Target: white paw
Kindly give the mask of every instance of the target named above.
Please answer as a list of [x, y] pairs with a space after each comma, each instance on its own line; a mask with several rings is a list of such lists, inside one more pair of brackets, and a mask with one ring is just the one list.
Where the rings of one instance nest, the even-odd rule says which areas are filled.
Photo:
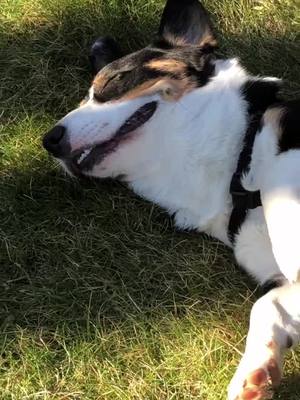
[[281, 378], [281, 357], [279, 357], [274, 344], [271, 342], [261, 353], [261, 349], [257, 349], [252, 352], [244, 355], [240, 364], [228, 388], [228, 400], [265, 400], [273, 398], [273, 388], [279, 385]]

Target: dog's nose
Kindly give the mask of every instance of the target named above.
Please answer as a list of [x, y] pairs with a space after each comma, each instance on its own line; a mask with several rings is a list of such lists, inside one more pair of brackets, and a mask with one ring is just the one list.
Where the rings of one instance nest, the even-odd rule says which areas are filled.
[[46, 134], [43, 139], [43, 145], [46, 150], [53, 155], [53, 156], [58, 157], [65, 155], [67, 151], [67, 143], [65, 139], [66, 139], [66, 129], [65, 127], [61, 125], [57, 125]]

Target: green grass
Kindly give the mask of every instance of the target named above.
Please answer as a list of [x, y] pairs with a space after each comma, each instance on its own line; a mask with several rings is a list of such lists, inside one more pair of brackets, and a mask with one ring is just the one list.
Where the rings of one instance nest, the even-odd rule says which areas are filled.
[[[0, 329], [0, 398], [4, 400], [27, 399], [171, 400], [192, 399], [210, 400], [225, 399], [226, 387], [238, 363], [244, 343], [250, 309], [258, 294], [251, 280], [235, 267], [231, 253], [221, 244], [199, 234], [175, 232], [172, 223], [163, 211], [137, 198], [120, 184], [107, 182], [76, 182], [65, 176], [41, 148], [41, 137], [59, 118], [74, 107], [86, 93], [91, 78], [87, 64], [88, 45], [99, 35], [110, 33], [121, 41], [124, 49], [131, 51], [147, 43], [156, 31], [163, 4], [163, 0], [2, 0], [0, 19]], [[251, 72], [282, 77], [286, 80], [284, 93], [288, 98], [300, 96], [299, 42], [300, 16], [297, 0], [206, 0], [206, 4], [214, 14], [220, 38], [220, 52], [239, 56]], [[300, 351], [287, 357], [284, 382], [275, 398], [287, 400], [299, 399], [300, 388], [299, 379], [294, 375], [300, 368]]]

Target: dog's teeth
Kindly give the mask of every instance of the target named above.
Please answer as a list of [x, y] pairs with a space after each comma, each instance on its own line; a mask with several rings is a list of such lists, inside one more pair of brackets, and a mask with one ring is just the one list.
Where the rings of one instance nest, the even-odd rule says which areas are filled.
[[89, 155], [92, 149], [88, 149], [84, 150], [79, 158], [78, 157], [77, 163], [80, 164], [82, 163], [85, 158]]

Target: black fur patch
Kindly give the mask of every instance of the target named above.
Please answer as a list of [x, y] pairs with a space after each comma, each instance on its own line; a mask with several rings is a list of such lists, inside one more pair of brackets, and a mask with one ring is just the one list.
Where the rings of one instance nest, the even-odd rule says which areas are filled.
[[297, 100], [284, 103], [284, 109], [283, 114], [279, 122], [282, 133], [279, 142], [279, 146], [280, 152], [284, 152], [293, 149], [300, 149], [300, 100]]
[[292, 348], [294, 344], [293, 341], [292, 337], [289, 335], [288, 334], [287, 339], [286, 348], [288, 349]]
[[261, 287], [261, 291], [262, 295], [264, 295], [271, 291], [273, 289], [283, 286], [286, 282], [285, 278], [281, 276], [275, 276], [275, 277], [266, 281]]
[[174, 45], [180, 45], [184, 44], [189, 45], [202, 45], [211, 50], [216, 46], [216, 42], [210, 18], [206, 10], [198, 0], [168, 0], [163, 13], [160, 25], [159, 32], [160, 37], [166, 41]]
[[255, 80], [250, 80], [245, 83], [242, 88], [242, 92], [245, 98], [249, 105], [248, 111], [251, 114], [259, 112], [263, 112], [270, 106], [278, 102], [279, 101], [278, 94], [280, 87], [280, 83], [277, 81], [270, 81], [259, 79]]

